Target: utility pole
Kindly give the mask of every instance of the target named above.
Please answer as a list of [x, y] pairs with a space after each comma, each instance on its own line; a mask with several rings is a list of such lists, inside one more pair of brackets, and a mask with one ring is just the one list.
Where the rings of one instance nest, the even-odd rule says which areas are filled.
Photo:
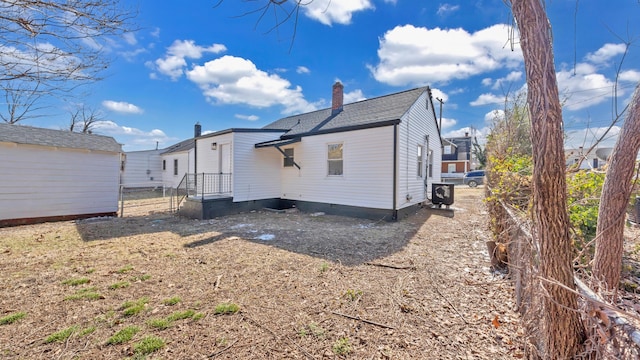
[[439, 120], [439, 129], [441, 132], [442, 128], [442, 110], [444, 102], [442, 99], [438, 98], [435, 99], [440, 103]]

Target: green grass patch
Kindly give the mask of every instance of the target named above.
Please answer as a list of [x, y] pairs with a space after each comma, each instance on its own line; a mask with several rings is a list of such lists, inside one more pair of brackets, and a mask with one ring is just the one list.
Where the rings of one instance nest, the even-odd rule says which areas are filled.
[[95, 268], [91, 268], [86, 270], [86, 274], [91, 274], [95, 272], [96, 270]]
[[193, 310], [188, 310], [184, 311], [178, 311], [171, 314], [166, 318], [171, 322], [179, 320], [191, 318], [195, 315], [195, 311]]
[[337, 355], [344, 355], [348, 354], [351, 350], [351, 346], [347, 337], [343, 337], [335, 341], [332, 347], [332, 351]]
[[233, 314], [239, 311], [239, 306], [233, 303], [223, 303], [216, 305], [214, 312], [216, 314]]
[[126, 265], [126, 266], [118, 270], [117, 269], [117, 273], [122, 274], [132, 271], [134, 269], [133, 266], [129, 265]]
[[358, 299], [362, 296], [363, 292], [361, 290], [357, 290], [349, 289], [345, 292], [344, 297], [351, 301], [354, 301]]
[[311, 335], [317, 338], [322, 339], [325, 337], [325, 330], [314, 322], [311, 322], [311, 323], [299, 330], [298, 334], [302, 337], [306, 337], [307, 335]]
[[11, 324], [25, 317], [27, 313], [23, 312], [19, 312], [11, 314], [10, 314], [1, 318], [0, 319], [0, 325], [6, 325]]
[[203, 318], [206, 315], [203, 313], [196, 313], [192, 316], [192, 320], [195, 321], [197, 321]]
[[145, 309], [146, 305], [147, 304], [149, 300], [146, 296], [135, 301], [129, 301], [125, 302], [122, 306], [123, 314], [126, 316], [131, 316], [136, 315]]
[[79, 331], [78, 335], [81, 337], [86, 336], [96, 331], [96, 326], [92, 326], [88, 327]]
[[329, 264], [327, 262], [323, 262], [320, 266], [320, 272], [323, 273], [329, 270]]
[[153, 328], [160, 329], [165, 329], [171, 326], [171, 322], [167, 319], [152, 319], [147, 322], [147, 325]]
[[71, 327], [61, 330], [50, 335], [46, 338], [44, 342], [47, 343], [59, 342], [67, 340], [73, 333], [77, 331], [77, 326], [71, 326]]
[[68, 279], [62, 282], [63, 285], [76, 286], [77, 286], [89, 283], [91, 281], [87, 278], [83, 278], [85, 277], [81, 278], [78, 278]]
[[140, 281], [146, 281], [150, 279], [152, 275], [146, 274], [139, 276], [134, 276], [130, 278], [131, 283], [132, 282], [135, 282], [139, 280]]
[[163, 302], [165, 305], [172, 306], [177, 304], [181, 302], [182, 301], [181, 298], [176, 296], [176, 297], [169, 298], [164, 300]]
[[95, 291], [98, 289], [95, 287], [90, 287], [88, 288], [80, 289], [73, 294], [68, 296], [63, 299], [66, 300], [96, 300], [101, 299], [104, 297]]
[[125, 288], [130, 286], [130, 282], [126, 281], [120, 281], [122, 282], [117, 282], [109, 286], [109, 289], [114, 290], [122, 288]]
[[122, 329], [117, 332], [107, 340], [106, 345], [114, 345], [121, 344], [127, 342], [131, 340], [135, 334], [139, 332], [139, 328], [136, 326], [129, 326]]
[[164, 347], [165, 343], [163, 339], [153, 336], [149, 336], [144, 338], [140, 341], [134, 345], [134, 350], [136, 354], [146, 355], [154, 352]]

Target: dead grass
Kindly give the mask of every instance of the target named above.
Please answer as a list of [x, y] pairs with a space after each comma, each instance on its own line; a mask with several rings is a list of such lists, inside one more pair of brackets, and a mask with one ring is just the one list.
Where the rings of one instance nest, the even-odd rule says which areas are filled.
[[[43, 224], [0, 229], [0, 317], [21, 312], [29, 315], [0, 327], [0, 358], [38, 358], [121, 359], [145, 352], [147, 358], [194, 359], [318, 359], [322, 358], [387, 359], [501, 359], [521, 357], [523, 336], [514, 308], [511, 283], [491, 273], [485, 245], [487, 238], [481, 189], [457, 188], [454, 219], [432, 215], [426, 210], [397, 223], [383, 223], [339, 217], [291, 213], [256, 212], [203, 221], [178, 218], [163, 212], [129, 213], [129, 217]], [[92, 292], [101, 297], [64, 301], [81, 290], [62, 283], [68, 279], [88, 278]], [[86, 333], [74, 332], [63, 342], [46, 342], [47, 336], [68, 328], [93, 330]], [[237, 311], [216, 316], [218, 304], [237, 304]], [[118, 342], [110, 340], [120, 329], [139, 329]], [[169, 326], [155, 326], [154, 319], [171, 319]], [[141, 307], [136, 314], [125, 314], [127, 308]], [[131, 285], [110, 290], [113, 285], [127, 282]], [[181, 299], [171, 306], [165, 304], [167, 299]], [[152, 344], [146, 351], [139, 344]]]

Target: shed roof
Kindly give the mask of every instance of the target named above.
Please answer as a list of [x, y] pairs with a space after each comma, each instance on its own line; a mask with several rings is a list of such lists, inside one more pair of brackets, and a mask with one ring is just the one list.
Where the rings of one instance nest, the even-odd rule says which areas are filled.
[[93, 150], [97, 151], [118, 152], [122, 152], [122, 145], [116, 142], [114, 138], [107, 136], [74, 132], [62, 130], [57, 130], [12, 124], [5, 124], [0, 124], [0, 142], [9, 142], [13, 143], [57, 147], [64, 148]]
[[400, 120], [403, 116], [415, 102], [425, 91], [429, 91], [429, 87], [421, 87], [393, 94], [382, 96], [344, 105], [342, 111], [336, 114], [331, 114], [333, 109], [329, 108], [283, 118], [265, 126], [263, 129], [280, 129], [287, 132], [281, 137], [282, 139], [331, 132], [347, 131], [353, 129], [380, 126], [393, 123]]
[[195, 147], [195, 143], [194, 138], [190, 138], [168, 147], [163, 151], [162, 150], [161, 155], [166, 155], [168, 154], [182, 152], [190, 150], [194, 148]]

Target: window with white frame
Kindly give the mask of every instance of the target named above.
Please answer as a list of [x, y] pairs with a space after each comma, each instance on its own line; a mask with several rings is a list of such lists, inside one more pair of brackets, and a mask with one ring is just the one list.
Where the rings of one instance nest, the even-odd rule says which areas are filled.
[[417, 176], [419, 177], [423, 177], [423, 165], [422, 167], [423, 161], [423, 146], [421, 145], [417, 145]]
[[328, 170], [328, 176], [343, 176], [343, 143], [336, 143], [334, 144], [328, 144], [328, 152], [327, 156]]
[[449, 155], [452, 154], [452, 146], [450, 145], [445, 145], [444, 148], [444, 153], [445, 155]]
[[447, 169], [448, 169], [448, 173], [455, 173], [456, 171], [456, 164], [448, 164]]
[[286, 148], [288, 149], [283, 149], [285, 158], [284, 156], [283, 166], [286, 167], [293, 167], [294, 165], [294, 149], [292, 148]]

